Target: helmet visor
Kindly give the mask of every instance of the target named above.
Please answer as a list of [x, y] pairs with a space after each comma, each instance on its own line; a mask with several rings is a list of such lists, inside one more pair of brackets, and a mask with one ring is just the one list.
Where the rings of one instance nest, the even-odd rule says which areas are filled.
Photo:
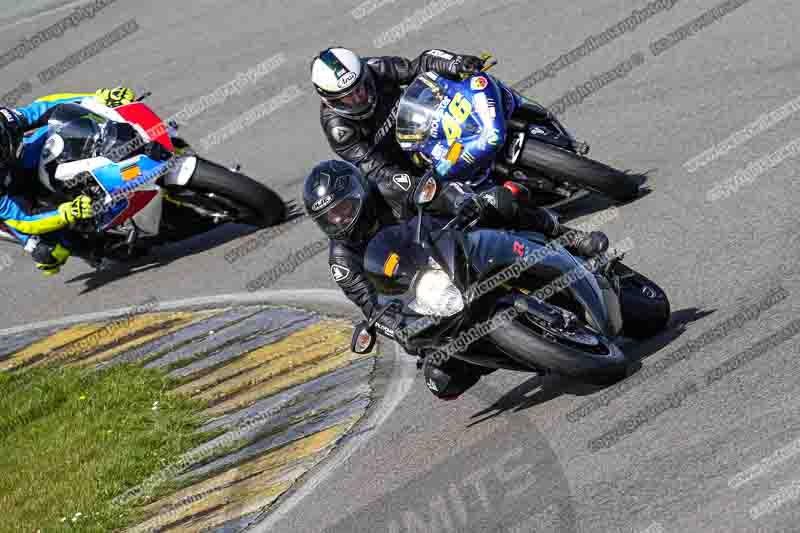
[[363, 200], [359, 195], [351, 194], [335, 203], [329, 208], [322, 213], [314, 217], [320, 228], [330, 237], [339, 237], [347, 233], [355, 224], [362, 210]]
[[[322, 210], [313, 214], [312, 217], [322, 230], [330, 237], [339, 238], [350, 232], [357, 222], [367, 198], [367, 194], [360, 180], [351, 175], [348, 178], [350, 182], [349, 191], [332, 202]], [[325, 202], [325, 197], [320, 201]]]
[[364, 74], [352, 89], [342, 96], [330, 97], [325, 98], [326, 102], [332, 109], [345, 115], [357, 116], [368, 112], [374, 105], [376, 101], [376, 92], [374, 80], [368, 68], [365, 67]]

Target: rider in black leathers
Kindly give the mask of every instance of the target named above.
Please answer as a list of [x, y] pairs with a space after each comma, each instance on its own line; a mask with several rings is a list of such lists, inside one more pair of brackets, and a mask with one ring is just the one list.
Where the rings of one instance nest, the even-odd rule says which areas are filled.
[[[399, 101], [406, 85], [410, 84], [419, 74], [428, 71], [453, 79], [478, 73], [484, 65], [484, 60], [476, 56], [456, 54], [441, 50], [427, 50], [414, 60], [392, 56], [361, 58], [351, 51], [343, 48], [332, 48], [322, 52], [312, 61], [312, 81], [322, 100], [320, 114], [321, 125], [331, 147], [339, 157], [356, 165], [370, 181], [387, 180], [398, 174], [422, 175], [422, 170], [413, 162], [409, 153], [402, 150], [395, 139], [395, 123]], [[512, 117], [526, 122], [538, 121], [553, 117], [546, 108], [524, 98], [518, 98], [519, 106]], [[504, 97], [511, 98], [511, 89], [504, 85]]]
[[[304, 203], [306, 211], [330, 239], [329, 264], [332, 278], [369, 321], [378, 309], [378, 292], [364, 271], [364, 254], [370, 239], [384, 226], [394, 224], [413, 215], [415, 208], [413, 197], [420, 178], [409, 176], [407, 182], [392, 178], [370, 181], [354, 165], [340, 161], [328, 161], [318, 164], [304, 180]], [[433, 212], [447, 218], [457, 216], [464, 222], [479, 220], [481, 227], [507, 227], [519, 219], [519, 204], [509, 188], [499, 186], [477, 195], [466, 184], [450, 181], [439, 191], [430, 207]], [[437, 396], [444, 399], [454, 399], [477, 382], [485, 370], [452, 357], [442, 366], [425, 365], [426, 385]], [[578, 233], [570, 247], [579, 255], [589, 256], [607, 250], [608, 240], [601, 232]], [[553, 237], [563, 234], [565, 229], [549, 211], [539, 208], [526, 218], [530, 224], [529, 228]], [[397, 333], [407, 325], [399, 308], [385, 309], [375, 323], [376, 330], [402, 343]]]

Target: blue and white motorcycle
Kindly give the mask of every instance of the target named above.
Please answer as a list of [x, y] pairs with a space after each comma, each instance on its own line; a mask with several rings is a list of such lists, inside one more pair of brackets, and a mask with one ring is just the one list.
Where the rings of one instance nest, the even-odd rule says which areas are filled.
[[[186, 143], [171, 134], [174, 130], [164, 125], [159, 117], [143, 103], [137, 102], [112, 109], [88, 99], [80, 103], [68, 103], [55, 107], [49, 117], [47, 134], [38, 169], [40, 187], [35, 199], [40, 207], [52, 207], [81, 195], [87, 195], [94, 199], [97, 213], [92, 220], [78, 224], [65, 235], [76, 254], [98, 267], [107, 259], [123, 261], [142, 256], [152, 246], [183, 240], [228, 222], [270, 226], [285, 221], [287, 207], [277, 194], [264, 185], [233, 169], [209, 161], [194, 153]], [[0, 236], [16, 241], [13, 236], [0, 232]]]

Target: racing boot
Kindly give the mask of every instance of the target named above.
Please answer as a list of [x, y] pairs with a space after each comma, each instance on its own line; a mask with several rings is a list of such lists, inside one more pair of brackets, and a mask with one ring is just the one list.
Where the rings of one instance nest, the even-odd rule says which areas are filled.
[[422, 365], [425, 382], [430, 392], [440, 399], [445, 400], [455, 400], [478, 382], [482, 374], [476, 367], [458, 359], [451, 358], [440, 365], [435, 364], [426, 356]]
[[589, 258], [607, 251], [609, 247], [609, 240], [605, 233], [598, 231], [588, 232], [562, 225], [558, 220], [558, 216], [548, 208], [538, 208], [536, 215], [541, 227], [540, 231], [550, 237], [555, 238], [571, 253], [585, 258]]
[[598, 231], [587, 232], [563, 226], [560, 226], [557, 237], [560, 243], [569, 251], [574, 255], [586, 258], [590, 258], [607, 251], [609, 246], [609, 240], [605, 233]]
[[36, 236], [29, 238], [25, 250], [29, 252], [36, 265], [37, 269], [46, 277], [52, 276], [60, 272], [62, 266], [64, 266], [69, 258], [72, 254], [71, 250], [63, 246], [60, 242], [51, 241], [50, 239], [44, 240]]

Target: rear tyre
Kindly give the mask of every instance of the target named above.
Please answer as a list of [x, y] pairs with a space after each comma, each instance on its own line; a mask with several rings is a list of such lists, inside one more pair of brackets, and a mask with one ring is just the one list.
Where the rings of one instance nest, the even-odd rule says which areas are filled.
[[234, 212], [237, 222], [253, 224], [259, 226], [272, 226], [284, 221], [286, 217], [286, 205], [277, 194], [267, 187], [243, 174], [231, 170], [221, 165], [198, 157], [196, 170], [186, 185], [182, 188], [201, 193], [211, 193], [210, 199], [216, 198], [227, 209]]
[[623, 276], [620, 283], [620, 303], [623, 320], [623, 334], [628, 337], [640, 340], [654, 336], [666, 328], [671, 315], [670, 303], [666, 294], [658, 285], [647, 278], [624, 265], [617, 263], [617, 272]]
[[558, 147], [528, 138], [517, 162], [525, 170], [541, 174], [558, 182], [567, 182], [608, 196], [618, 201], [625, 202], [638, 197], [640, 190], [640, 180], [636, 177], [617, 170], [609, 166]]

